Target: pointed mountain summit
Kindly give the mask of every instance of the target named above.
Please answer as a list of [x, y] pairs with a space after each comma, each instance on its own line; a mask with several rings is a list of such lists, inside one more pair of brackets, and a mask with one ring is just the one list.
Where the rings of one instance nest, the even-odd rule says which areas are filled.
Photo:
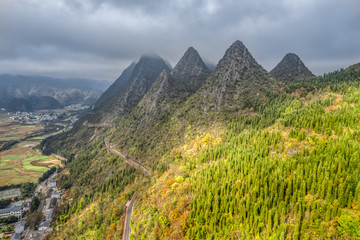
[[211, 73], [204, 63], [197, 51], [192, 47], [190, 47], [176, 65], [172, 71], [163, 70], [161, 74], [153, 84], [148, 92], [144, 96], [132, 113], [135, 119], [139, 119], [142, 123], [137, 126], [132, 127], [139, 130], [149, 131], [154, 130], [154, 124], [159, 121], [165, 121], [178, 109], [181, 104], [185, 101], [199, 89]]
[[[103, 96], [99, 99], [109, 99], [102, 104], [96, 104], [97, 107], [94, 113], [101, 112], [96, 117], [97, 121], [104, 118], [104, 115], [109, 116], [105, 118], [110, 119], [117, 115], [123, 115], [130, 112], [140, 101], [163, 70], [170, 70], [165, 61], [158, 55], [153, 54], [151, 55], [143, 55], [135, 66], [130, 65], [123, 73], [121, 76], [121, 80], [115, 82], [106, 92], [106, 94], [110, 92], [112, 96]], [[110, 89], [113, 87], [115, 88], [114, 90]]]
[[169, 114], [174, 111], [176, 106], [181, 102], [185, 100], [198, 89], [200, 88], [211, 72], [206, 66], [197, 51], [193, 47], [189, 47], [183, 56], [179, 61], [171, 72], [164, 70], [153, 84], [148, 92], [144, 97], [139, 104], [139, 109], [142, 115], [159, 115], [158, 117]]
[[101, 96], [97, 101], [95, 104], [94, 108], [96, 109], [100, 107], [105, 103], [115, 96], [117, 92], [119, 92], [123, 86], [127, 83], [130, 78], [133, 71], [135, 67], [136, 63], [134, 62], [132, 62], [122, 73], [115, 81]]
[[162, 71], [165, 70], [169, 71], [169, 68], [165, 62], [161, 57], [157, 56], [142, 56], [139, 61], [134, 68], [128, 83], [119, 93], [113, 101], [114, 105], [112, 108], [116, 113], [120, 114], [131, 111], [135, 107], [150, 88], [153, 83], [157, 78]]
[[195, 92], [202, 84], [209, 75], [210, 71], [205, 64], [201, 58], [199, 54], [193, 47], [189, 47], [177, 64], [171, 72], [171, 75], [175, 80], [178, 84], [182, 84], [183, 88], [187, 91], [191, 92]]
[[301, 78], [310, 77], [314, 76], [310, 70], [308, 69], [297, 55], [293, 53], [287, 53], [281, 61], [274, 69], [270, 71], [270, 74], [276, 78], [277, 79], [285, 81], [290, 81]]
[[210, 111], [212, 110], [219, 111], [228, 110], [232, 111], [241, 108], [250, 107], [254, 107], [258, 101], [266, 100], [270, 95], [279, 91], [278, 86], [276, 82], [261, 65], [259, 65], [242, 42], [238, 40], [232, 44], [218, 64], [213, 72], [201, 89], [201, 94], [207, 99], [205, 104], [207, 104]]

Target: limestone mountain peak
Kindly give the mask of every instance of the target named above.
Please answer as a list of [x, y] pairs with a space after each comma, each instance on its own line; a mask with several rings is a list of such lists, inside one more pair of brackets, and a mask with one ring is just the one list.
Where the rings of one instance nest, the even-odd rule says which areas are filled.
[[255, 60], [244, 44], [241, 41], [237, 40], [227, 49], [224, 56], [219, 62], [215, 70], [216, 71], [221, 71], [225, 70], [224, 67], [228, 68], [230, 69], [234, 67], [239, 68], [236, 70], [240, 71], [245, 68], [248, 69], [252, 67], [256, 67], [260, 66], [261, 67]]
[[278, 85], [270, 76], [266, 70], [259, 64], [258, 64], [244, 44], [241, 41], [237, 40], [227, 49], [223, 58], [219, 62], [202, 89], [203, 95], [206, 95], [211, 98], [208, 101], [216, 111], [227, 110], [224, 108], [235, 109], [248, 107], [256, 103], [256, 101], [261, 101], [267, 98], [270, 92], [274, 93], [278, 91]]
[[[109, 115], [109, 120], [115, 115], [123, 115], [131, 111], [139, 102], [150, 88], [153, 83], [157, 78], [162, 71], [165, 70], [170, 71], [169, 67], [161, 57], [156, 54], [147, 54], [142, 56], [136, 64], [137, 65], [130, 65], [127, 72], [123, 71], [126, 73], [126, 82], [114, 91], [106, 91], [105, 94], [109, 93], [109, 92], [113, 93], [111, 97], [102, 96], [102, 98], [107, 100], [98, 105], [98, 106], [95, 110], [99, 110], [105, 112], [105, 115]], [[94, 114], [98, 116], [102, 116], [102, 114]]]
[[202, 84], [205, 79], [209, 76], [210, 72], [201, 58], [198, 52], [193, 47], [189, 47], [182, 57], [171, 72], [171, 75], [175, 82], [175, 85], [179, 85], [184, 88], [188, 91], [192, 92], [197, 90]]
[[280, 80], [287, 81], [291, 81], [300, 78], [302, 78], [314, 76], [311, 71], [307, 68], [300, 58], [300, 57], [293, 53], [287, 53], [276, 67], [272, 70], [270, 72], [271, 75]]

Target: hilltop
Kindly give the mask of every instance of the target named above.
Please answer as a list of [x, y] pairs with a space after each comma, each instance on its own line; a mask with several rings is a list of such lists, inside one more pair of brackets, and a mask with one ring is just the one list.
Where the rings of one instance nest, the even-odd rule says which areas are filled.
[[274, 76], [277, 79], [284, 81], [293, 81], [300, 78], [312, 77], [314, 75], [305, 65], [300, 58], [296, 54], [292, 53], [287, 53], [284, 57], [275, 67], [275, 68], [270, 71], [270, 74]]

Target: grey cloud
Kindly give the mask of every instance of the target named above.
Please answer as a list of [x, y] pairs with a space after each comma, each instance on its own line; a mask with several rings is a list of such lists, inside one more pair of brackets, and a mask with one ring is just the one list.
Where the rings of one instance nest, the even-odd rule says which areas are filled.
[[314, 73], [321, 74], [360, 61], [360, 14], [360, 4], [355, 0], [343, 0], [340, 5], [336, 0], [321, 0], [317, 1], [305, 0], [272, 1], [260, 0], [255, 1], [217, 0], [178, 0], [174, 1], [160, 0], [149, 1], [143, 0], [62, 0], [56, 1], [26, 0], [0, 0], [0, 72], [46, 74], [59, 76], [90, 77], [113, 80], [131, 62], [145, 52], [156, 52], [175, 65], [188, 46], [194, 46], [206, 61], [217, 63], [228, 46], [237, 39], [242, 39], [259, 63], [269, 70], [288, 52], [296, 52]]

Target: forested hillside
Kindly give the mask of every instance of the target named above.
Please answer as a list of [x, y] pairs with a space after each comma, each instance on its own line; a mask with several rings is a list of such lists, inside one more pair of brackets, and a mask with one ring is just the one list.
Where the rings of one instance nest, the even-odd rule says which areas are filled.
[[[263, 107], [251, 116], [237, 118], [227, 124], [222, 130], [221, 141], [212, 130], [205, 133], [172, 152], [178, 161], [144, 194], [135, 209], [134, 226], [135, 234], [139, 239], [156, 238], [163, 236], [168, 239], [248, 239], [257, 238], [286, 239], [314, 239], [331, 238], [358, 239], [360, 235], [360, 215], [359, 206], [360, 196], [359, 137], [360, 79], [359, 68], [334, 73], [321, 77], [304, 80], [296, 84], [297, 88], [289, 85], [289, 92]], [[189, 146], [195, 149], [191, 152], [185, 151]]]
[[[76, 141], [77, 136], [88, 136], [86, 145], [80, 149], [66, 145], [57, 151], [71, 160], [62, 171], [59, 181], [60, 185], [66, 192], [62, 205], [57, 211], [58, 217], [53, 239], [121, 239], [126, 201], [136, 192], [136, 199], [131, 224], [132, 239], [360, 239], [360, 158], [359, 154], [360, 116], [360, 64], [318, 77], [312, 77], [284, 83], [274, 80], [248, 54], [245, 60], [236, 60], [240, 55], [238, 49], [247, 54], [247, 49], [237, 42], [235, 49], [229, 50], [221, 63], [197, 92], [185, 99], [164, 119], [160, 119], [152, 126], [148, 125], [149, 135], [140, 127], [126, 131], [134, 120], [137, 126], [142, 122], [134, 112], [115, 120], [111, 127], [93, 125], [74, 134], [70, 141]], [[150, 175], [146, 176], [139, 170], [128, 165], [120, 158], [107, 150], [104, 141], [104, 137], [110, 137], [110, 144], [119, 151], [150, 169]], [[237, 106], [230, 106], [232, 98], [243, 91], [249, 99], [245, 105], [242, 101], [243, 96], [236, 98]], [[217, 91], [215, 81], [218, 76], [222, 76], [218, 83], [223, 83], [225, 91]], [[208, 108], [203, 108], [197, 99], [210, 99]], [[235, 64], [245, 66], [242, 72]], [[228, 57], [235, 50], [236, 58]], [[239, 74], [237, 78], [232, 77], [231, 73]], [[251, 77], [251, 73], [255, 73], [257, 77]]]

